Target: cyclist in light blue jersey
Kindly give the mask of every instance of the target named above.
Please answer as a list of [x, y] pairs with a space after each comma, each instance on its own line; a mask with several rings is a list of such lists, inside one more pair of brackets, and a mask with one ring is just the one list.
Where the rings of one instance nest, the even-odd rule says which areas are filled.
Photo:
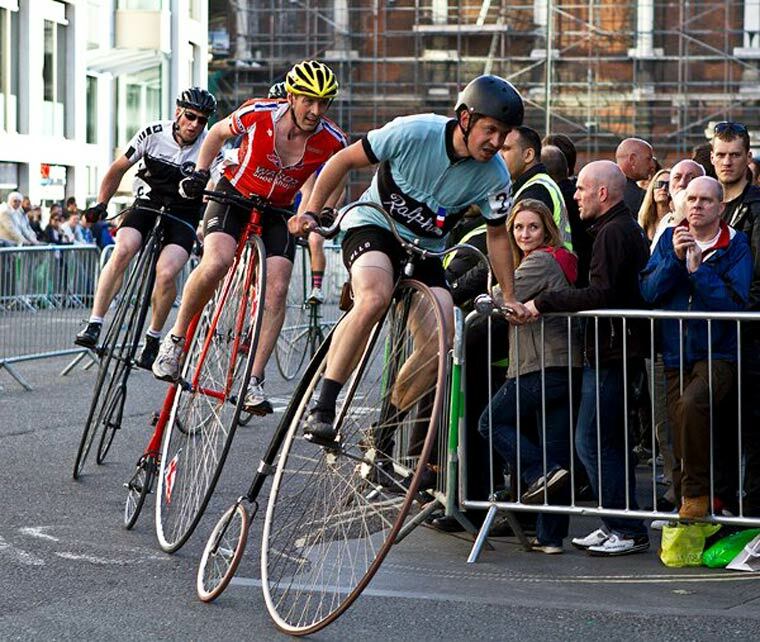
[[[382, 204], [396, 222], [400, 236], [430, 250], [443, 250], [447, 234], [462, 217], [468, 205], [478, 205], [486, 220], [489, 255], [506, 304], [514, 310], [514, 321], [526, 319], [526, 309], [514, 299], [512, 258], [505, 223], [511, 206], [509, 171], [498, 153], [510, 129], [522, 124], [524, 109], [520, 95], [510, 83], [498, 76], [486, 75], [472, 80], [465, 88], [456, 107], [456, 118], [427, 114], [397, 118], [335, 155], [325, 166], [315, 184], [304, 213], [289, 219], [289, 230], [294, 234], [305, 234], [316, 226], [317, 215], [334, 189], [349, 171], [379, 164], [370, 186], [359, 200]], [[405, 254], [382, 217], [370, 208], [357, 207], [344, 219], [342, 227], [346, 233], [342, 246], [344, 263], [350, 272], [355, 305], [334, 333], [319, 398], [304, 427], [308, 435], [322, 441], [333, 440], [337, 433], [333, 426], [337, 396], [357, 363], [370, 332], [390, 302]], [[442, 307], [449, 336], [453, 331], [453, 305], [440, 259], [428, 257], [415, 263], [414, 278], [430, 286]]]

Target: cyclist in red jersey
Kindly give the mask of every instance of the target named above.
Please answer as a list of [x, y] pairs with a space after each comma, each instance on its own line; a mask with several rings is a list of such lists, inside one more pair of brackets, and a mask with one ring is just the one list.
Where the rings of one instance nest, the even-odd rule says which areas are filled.
[[[286, 76], [287, 100], [256, 99], [247, 101], [229, 116], [212, 127], [200, 151], [195, 172], [180, 183], [180, 194], [192, 199], [201, 194], [209, 179], [209, 167], [226, 140], [235, 136], [244, 136], [235, 163], [228, 165], [215, 189], [245, 196], [259, 195], [278, 208], [290, 208], [299, 189], [323, 163], [346, 146], [346, 134], [324, 115], [339, 90], [334, 73], [319, 61], [304, 61], [295, 65]], [[237, 243], [249, 220], [250, 212], [245, 208], [209, 201], [204, 218], [204, 252], [202, 260], [187, 282], [176, 321], [162, 343], [152, 371], [158, 379], [173, 381], [179, 376], [179, 361], [187, 329], [192, 318], [201, 311], [232, 264]], [[288, 233], [286, 220], [268, 214], [263, 221], [262, 237], [266, 249], [267, 273], [265, 312], [244, 409], [261, 415], [273, 411], [263, 391], [265, 367], [276, 342], [284, 317], [285, 303], [295, 252], [294, 238]], [[341, 184], [335, 192], [333, 203], [343, 190]]]

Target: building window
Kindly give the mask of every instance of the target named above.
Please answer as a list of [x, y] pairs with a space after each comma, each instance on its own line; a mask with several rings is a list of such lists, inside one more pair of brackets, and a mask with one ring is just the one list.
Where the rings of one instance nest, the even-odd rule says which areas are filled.
[[18, 101], [18, 79], [19, 67], [18, 48], [12, 44], [18, 42], [18, 11], [0, 7], [0, 129], [9, 132], [16, 132]]
[[122, 10], [158, 11], [162, 9], [163, 0], [118, 0], [118, 4], [117, 8]]
[[117, 146], [123, 149], [134, 134], [148, 123], [161, 119], [162, 113], [162, 86], [161, 82], [162, 72], [162, 66], [155, 66], [133, 74], [119, 77], [117, 85], [117, 107], [120, 117], [115, 121]]
[[96, 49], [101, 47], [101, 43], [105, 32], [101, 19], [101, 15], [105, 15], [102, 5], [101, 0], [88, 0], [87, 5], [87, 49]]
[[98, 79], [92, 76], [87, 76], [86, 83], [86, 143], [93, 144], [98, 142], [98, 119], [97, 115], [98, 93]]
[[66, 124], [66, 85], [66, 25], [45, 19], [44, 23], [43, 92], [43, 135], [64, 137]]

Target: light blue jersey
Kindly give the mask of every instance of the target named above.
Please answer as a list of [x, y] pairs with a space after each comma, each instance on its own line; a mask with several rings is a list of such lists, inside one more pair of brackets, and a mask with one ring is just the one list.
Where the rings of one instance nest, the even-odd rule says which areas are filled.
[[[478, 205], [488, 223], [499, 224], [505, 221], [511, 206], [509, 173], [502, 158], [497, 154], [487, 162], [478, 162], [471, 158], [457, 159], [453, 149], [453, 132], [457, 124], [455, 120], [433, 114], [423, 114], [396, 118], [381, 128], [369, 132], [361, 142], [370, 161], [380, 164], [370, 185], [359, 200], [382, 204], [397, 222], [400, 235], [407, 240], [419, 240], [419, 246], [435, 251], [444, 249], [446, 235], [461, 218], [469, 205]], [[357, 207], [342, 222], [343, 231], [369, 224], [389, 228], [380, 214], [369, 208]]]

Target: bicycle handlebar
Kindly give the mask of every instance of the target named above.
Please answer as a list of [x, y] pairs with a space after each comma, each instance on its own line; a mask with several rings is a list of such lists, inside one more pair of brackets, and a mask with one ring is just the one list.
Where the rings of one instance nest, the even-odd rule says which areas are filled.
[[[331, 226], [325, 227], [318, 227], [312, 230], [326, 238], [331, 238], [337, 235], [341, 221], [352, 209], [359, 207], [368, 207], [380, 213], [388, 224], [392, 233], [402, 247], [409, 255], [416, 254], [422, 258], [429, 257], [442, 258], [449, 254], [460, 251], [476, 255], [477, 260], [488, 267], [487, 278], [487, 293], [479, 297], [479, 311], [486, 313], [486, 306], [490, 305], [489, 311], [497, 311], [508, 316], [514, 312], [510, 307], [497, 303], [497, 297], [494, 292], [492, 281], [493, 275], [489, 259], [482, 251], [471, 245], [464, 243], [456, 245], [441, 251], [434, 251], [419, 247], [419, 240], [409, 241], [401, 237], [398, 232], [396, 222], [382, 206], [376, 203], [367, 201], [355, 201], [340, 211]], [[489, 304], [481, 297], [487, 297]]]
[[115, 216], [104, 219], [106, 221], [111, 221], [124, 214], [125, 211], [130, 210], [139, 210], [149, 212], [159, 216], [171, 219], [189, 228], [191, 231], [196, 241], [198, 240], [195, 228], [188, 222], [166, 211], [165, 205], [158, 209], [135, 202], [128, 208], [120, 212]]
[[262, 212], [276, 214], [290, 218], [294, 213], [293, 211], [271, 205], [267, 200], [260, 196], [253, 194], [248, 197], [231, 193], [211, 190], [204, 190], [203, 195], [219, 202], [233, 204], [245, 208], [251, 209], [255, 208]]

